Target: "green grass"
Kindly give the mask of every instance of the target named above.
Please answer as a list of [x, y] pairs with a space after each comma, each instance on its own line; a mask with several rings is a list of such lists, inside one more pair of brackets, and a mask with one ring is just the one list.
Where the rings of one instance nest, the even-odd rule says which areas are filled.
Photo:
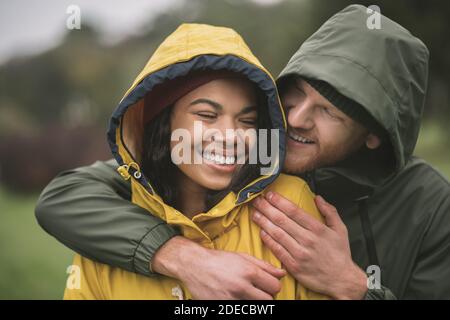
[[66, 280], [66, 269], [71, 264], [73, 253], [44, 232], [37, 223], [34, 214], [34, 207], [38, 196], [20, 196], [11, 194], [0, 188], [0, 299], [62, 299]]

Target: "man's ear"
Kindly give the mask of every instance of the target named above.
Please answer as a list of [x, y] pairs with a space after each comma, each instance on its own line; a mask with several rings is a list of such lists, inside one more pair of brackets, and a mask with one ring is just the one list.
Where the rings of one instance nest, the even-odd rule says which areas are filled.
[[371, 149], [375, 149], [379, 147], [381, 145], [381, 141], [377, 136], [373, 134], [369, 134], [366, 139], [365, 143], [367, 147], [367, 148]]

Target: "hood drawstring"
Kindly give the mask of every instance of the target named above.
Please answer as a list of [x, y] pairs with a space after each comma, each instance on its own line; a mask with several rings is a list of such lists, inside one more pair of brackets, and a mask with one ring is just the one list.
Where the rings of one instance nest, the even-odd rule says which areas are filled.
[[364, 237], [365, 239], [367, 250], [369, 258], [369, 265], [375, 265], [380, 267], [374, 238], [371, 224], [370, 219], [368, 213], [368, 207], [367, 202], [370, 196], [366, 195], [355, 200], [358, 204], [359, 208], [359, 214]]

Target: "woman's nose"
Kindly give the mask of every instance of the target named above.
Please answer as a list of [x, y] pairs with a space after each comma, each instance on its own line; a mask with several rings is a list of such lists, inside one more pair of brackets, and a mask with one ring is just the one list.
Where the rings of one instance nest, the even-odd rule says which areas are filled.
[[[221, 136], [221, 140], [225, 142], [226, 140], [235, 139], [236, 132], [238, 128], [234, 119], [228, 119], [227, 117], [223, 117], [223, 118], [216, 122], [214, 126], [214, 128], [218, 131], [216, 132], [220, 132], [219, 136]], [[218, 141], [218, 139], [215, 140]]]
[[213, 135], [213, 139], [216, 145], [220, 145], [223, 149], [233, 149], [240, 142], [239, 140], [242, 134], [243, 129], [239, 127], [238, 123], [233, 119], [223, 119], [220, 121], [216, 122], [214, 126], [215, 134]]

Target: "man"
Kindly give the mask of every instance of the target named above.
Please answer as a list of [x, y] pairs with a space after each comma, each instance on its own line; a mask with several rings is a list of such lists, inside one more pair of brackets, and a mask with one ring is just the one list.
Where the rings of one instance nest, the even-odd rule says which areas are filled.
[[[294, 205], [274, 193], [254, 202], [254, 219], [262, 228], [261, 237], [290, 273], [306, 287], [336, 299], [422, 299], [450, 299], [450, 189], [448, 181], [424, 161], [412, 156], [418, 135], [426, 91], [428, 71], [428, 51], [425, 45], [398, 24], [382, 16], [380, 29], [369, 30], [366, 25], [367, 15], [365, 6], [351, 5], [332, 17], [304, 43], [282, 72], [278, 80], [282, 102], [288, 115], [288, 137], [285, 171], [303, 176], [317, 195], [316, 203], [327, 224], [321, 227]], [[203, 248], [181, 237], [170, 227], [128, 201], [129, 187], [116, 173], [113, 162], [98, 162], [92, 166], [66, 172], [56, 178], [43, 192], [36, 209], [37, 219], [46, 230], [72, 249], [89, 258], [146, 275], [156, 272], [181, 279], [196, 298], [252, 298], [261, 287], [272, 296], [279, 288], [262, 285], [273, 267], [258, 260], [250, 261], [236, 254]], [[371, 272], [381, 283], [374, 281], [368, 287], [366, 271]]]

